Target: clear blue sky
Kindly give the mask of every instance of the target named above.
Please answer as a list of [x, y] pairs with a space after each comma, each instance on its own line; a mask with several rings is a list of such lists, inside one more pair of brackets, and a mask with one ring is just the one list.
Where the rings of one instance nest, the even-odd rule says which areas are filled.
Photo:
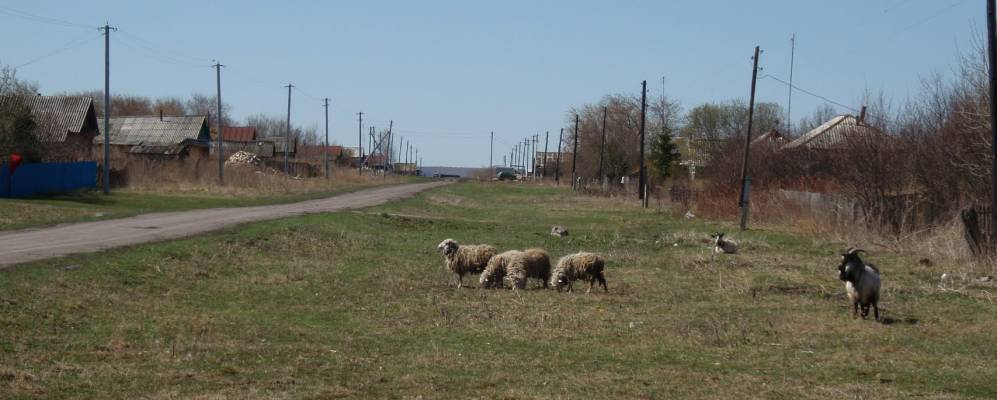
[[[213, 58], [230, 67], [223, 69], [223, 98], [238, 121], [253, 113], [285, 114], [287, 81], [299, 87], [293, 97], [292, 121], [297, 124], [323, 126], [322, 97], [331, 97], [330, 134], [333, 141], [354, 146], [357, 134], [356, 111], [366, 112], [365, 121], [384, 128], [393, 118], [397, 132], [418, 147], [426, 165], [483, 166], [488, 162], [488, 131], [496, 131], [496, 163], [518, 139], [564, 126], [568, 107], [599, 100], [605, 93], [638, 92], [645, 78], [653, 96], [660, 92], [663, 75], [667, 94], [688, 109], [700, 103], [748, 97], [753, 46], [763, 46], [762, 72], [788, 79], [790, 34], [797, 33], [795, 85], [856, 108], [866, 90], [881, 91], [898, 103], [917, 93], [920, 78], [932, 72], [951, 73], [960, 51], [971, 49], [973, 37], [986, 29], [984, 0], [696, 1], [283, 1], [68, 1], [4, 0], [0, 5], [0, 63], [17, 66], [71, 45], [76, 46], [19, 68], [19, 77], [39, 82], [43, 94], [103, 88], [103, 41], [95, 29], [59, 25], [12, 15], [11, 9], [94, 28], [108, 21], [121, 30], [112, 34], [112, 93], [158, 96], [186, 96], [194, 92], [214, 94]], [[758, 100], [786, 103], [787, 87], [769, 79], [759, 81]], [[823, 102], [798, 92], [792, 97], [794, 121]]]

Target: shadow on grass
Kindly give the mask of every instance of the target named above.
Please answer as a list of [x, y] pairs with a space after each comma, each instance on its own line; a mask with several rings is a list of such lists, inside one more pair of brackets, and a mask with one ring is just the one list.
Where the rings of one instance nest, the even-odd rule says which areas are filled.
[[917, 324], [920, 320], [916, 318], [899, 318], [885, 317], [880, 320], [883, 325], [892, 325], [896, 324], [913, 325]]

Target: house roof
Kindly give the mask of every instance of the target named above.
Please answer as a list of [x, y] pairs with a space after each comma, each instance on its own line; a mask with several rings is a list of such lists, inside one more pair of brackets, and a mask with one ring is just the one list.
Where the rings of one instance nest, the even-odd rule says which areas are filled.
[[[177, 145], [189, 141], [210, 142], [210, 135], [206, 117], [201, 116], [168, 117], [150, 116], [143, 116], [139, 117], [112, 117], [110, 125], [110, 143], [114, 145], [127, 145], [131, 146], [140, 145]], [[99, 144], [103, 143], [103, 134], [96, 136], [94, 142]], [[99, 123], [103, 124], [103, 119], [98, 119]]]
[[788, 142], [788, 141], [777, 129], [773, 129], [757, 137], [751, 141], [751, 145], [755, 145], [765, 143], [769, 143], [773, 144], [782, 145]]
[[[20, 98], [31, 110], [37, 126], [35, 133], [41, 140], [53, 142], [64, 142], [68, 134], [80, 134], [86, 132], [97, 132], [97, 122], [92, 97], [76, 96], [20, 96]], [[11, 101], [16, 96], [0, 96], [0, 102]]]
[[[285, 151], [285, 137], [269, 137], [265, 138], [259, 138], [259, 140], [272, 141], [274, 144], [274, 149], [276, 153], [283, 154]], [[297, 146], [298, 142], [297, 138], [292, 138], [287, 149], [288, 153], [293, 154], [297, 152]]]
[[248, 142], [256, 140], [256, 128], [247, 126], [248, 127], [223, 127], [223, 141]]
[[797, 138], [783, 147], [784, 150], [795, 149], [800, 148], [825, 150], [839, 148], [843, 146], [849, 137], [854, 137], [866, 135], [881, 135], [882, 133], [860, 121], [856, 117], [849, 114], [837, 116]]

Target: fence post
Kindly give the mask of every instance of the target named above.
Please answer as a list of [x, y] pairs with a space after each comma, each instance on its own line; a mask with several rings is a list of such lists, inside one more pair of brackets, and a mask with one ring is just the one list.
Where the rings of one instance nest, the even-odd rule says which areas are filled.
[[978, 213], [973, 207], [961, 211], [961, 217], [964, 227], [964, 236], [974, 257], [977, 258], [981, 256], [981, 246]]

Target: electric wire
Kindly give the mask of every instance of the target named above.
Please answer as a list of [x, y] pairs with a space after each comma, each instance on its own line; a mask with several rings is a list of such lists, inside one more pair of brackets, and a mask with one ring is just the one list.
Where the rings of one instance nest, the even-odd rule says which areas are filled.
[[14, 67], [14, 69], [19, 69], [37, 62], [62, 53], [79, 47], [103, 36], [103, 34], [98, 34], [98, 35], [81, 39], [75, 40], [58, 49], [41, 55], [31, 59], [28, 61]]

